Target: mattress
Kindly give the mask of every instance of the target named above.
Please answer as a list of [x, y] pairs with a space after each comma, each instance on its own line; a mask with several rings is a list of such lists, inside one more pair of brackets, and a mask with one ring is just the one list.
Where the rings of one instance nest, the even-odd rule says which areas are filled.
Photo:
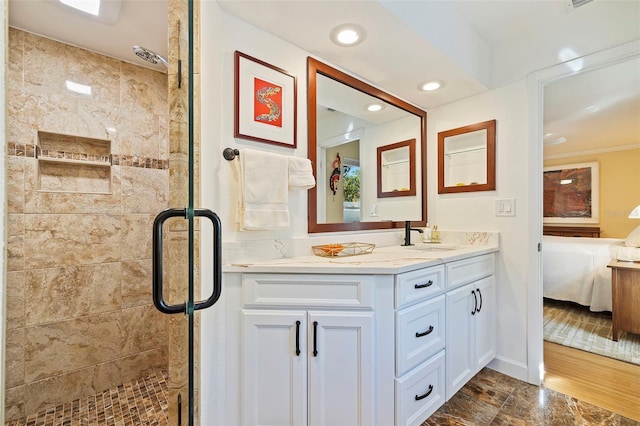
[[543, 236], [543, 295], [548, 298], [574, 302], [584, 306], [589, 306], [591, 311], [611, 311], [612, 307], [611, 290], [611, 270], [606, 266], [611, 262], [610, 246], [619, 244], [622, 240], [610, 238], [586, 238]]

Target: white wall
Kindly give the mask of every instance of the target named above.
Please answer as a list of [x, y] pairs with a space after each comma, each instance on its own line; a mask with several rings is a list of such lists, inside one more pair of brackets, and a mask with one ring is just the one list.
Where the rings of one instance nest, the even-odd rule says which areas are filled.
[[[428, 221], [446, 230], [480, 230], [500, 232], [501, 250], [497, 258], [497, 321], [498, 331], [497, 348], [498, 360], [492, 366], [525, 381], [527, 376], [526, 282], [527, 260], [527, 249], [530, 244], [537, 244], [537, 241], [527, 241], [526, 230], [528, 226], [528, 159], [526, 154], [528, 143], [528, 130], [525, 82], [519, 82], [505, 87], [427, 111], [428, 117], [427, 135], [428, 193]], [[437, 181], [437, 133], [443, 131], [492, 119], [496, 119], [496, 191], [447, 194], [438, 194]], [[512, 217], [495, 217], [495, 202], [496, 198], [516, 198], [516, 215]]]

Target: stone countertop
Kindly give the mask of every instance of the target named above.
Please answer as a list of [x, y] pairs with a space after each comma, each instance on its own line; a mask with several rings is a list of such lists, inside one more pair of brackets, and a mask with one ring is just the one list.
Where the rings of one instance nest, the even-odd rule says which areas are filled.
[[397, 274], [498, 251], [498, 246], [490, 245], [458, 245], [455, 249], [439, 250], [437, 245], [424, 243], [408, 247], [397, 246], [383, 247], [376, 247], [372, 253], [352, 256], [325, 257], [312, 255], [253, 262], [245, 262], [231, 263], [223, 267], [224, 273], [305, 273], [338, 274]]

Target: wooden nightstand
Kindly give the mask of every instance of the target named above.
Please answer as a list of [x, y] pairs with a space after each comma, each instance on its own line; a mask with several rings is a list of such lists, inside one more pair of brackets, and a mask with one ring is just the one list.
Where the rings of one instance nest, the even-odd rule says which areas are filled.
[[638, 306], [640, 306], [640, 263], [613, 260], [608, 265], [612, 270], [612, 340], [618, 341], [618, 331], [623, 330], [640, 335], [640, 315], [638, 311]]

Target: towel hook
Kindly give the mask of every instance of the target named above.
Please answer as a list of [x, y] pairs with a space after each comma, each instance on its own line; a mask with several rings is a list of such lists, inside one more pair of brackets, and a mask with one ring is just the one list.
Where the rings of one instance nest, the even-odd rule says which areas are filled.
[[238, 149], [226, 148], [223, 151], [223, 156], [226, 160], [231, 161], [235, 159], [235, 157], [240, 155], [240, 153]]

